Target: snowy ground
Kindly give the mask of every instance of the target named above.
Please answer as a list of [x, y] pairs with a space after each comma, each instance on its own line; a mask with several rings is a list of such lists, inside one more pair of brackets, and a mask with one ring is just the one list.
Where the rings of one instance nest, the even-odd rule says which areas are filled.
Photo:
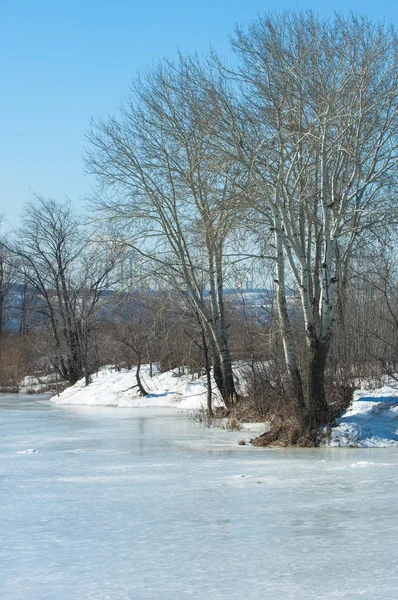
[[27, 394], [36, 394], [43, 393], [51, 389], [55, 389], [59, 383], [59, 379], [55, 373], [50, 373], [52, 374], [37, 376], [25, 376], [22, 380], [19, 385], [19, 389], [20, 393]]
[[338, 419], [337, 426], [331, 430], [330, 446], [369, 447], [375, 447], [398, 446], [398, 390], [390, 387], [384, 387], [373, 391], [361, 390], [355, 392], [352, 404], [344, 414]]
[[0, 476], [1, 498], [0, 525], [0, 598], [6, 600], [254, 600], [392, 600], [398, 596], [397, 521], [398, 449], [328, 448], [302, 449], [268, 449], [237, 445], [241, 433], [202, 427], [174, 409], [137, 408], [133, 409], [55, 404], [33, 396], [0, 396]]
[[[194, 380], [190, 374], [179, 375], [177, 370], [163, 373], [156, 373], [153, 377], [149, 377], [149, 365], [144, 365], [141, 370], [141, 378], [145, 388], [149, 393], [146, 397], [141, 397], [138, 392], [136, 386], [135, 370], [123, 369], [119, 371], [105, 368], [92, 377], [92, 383], [86, 387], [83, 379], [73, 386], [68, 388], [58, 396], [53, 397], [51, 401], [57, 404], [76, 404], [102, 406], [115, 406], [121, 408], [157, 407], [166, 408], [179, 408], [185, 410], [192, 410], [206, 407], [207, 390], [204, 377]], [[219, 402], [217, 392], [214, 396], [215, 403]]]

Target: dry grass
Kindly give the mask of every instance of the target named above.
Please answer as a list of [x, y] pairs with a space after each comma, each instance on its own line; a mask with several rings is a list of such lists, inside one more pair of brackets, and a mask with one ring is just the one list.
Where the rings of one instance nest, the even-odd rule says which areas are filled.
[[18, 392], [21, 379], [26, 375], [26, 366], [23, 346], [19, 341], [13, 337], [4, 336], [1, 340], [0, 357], [0, 391], [5, 392]]
[[275, 446], [284, 447], [296, 445], [311, 445], [309, 440], [304, 440], [302, 433], [302, 425], [299, 420], [291, 416], [284, 418], [278, 415], [274, 415], [269, 418], [270, 430], [251, 440], [252, 445], [264, 447], [265, 446]]

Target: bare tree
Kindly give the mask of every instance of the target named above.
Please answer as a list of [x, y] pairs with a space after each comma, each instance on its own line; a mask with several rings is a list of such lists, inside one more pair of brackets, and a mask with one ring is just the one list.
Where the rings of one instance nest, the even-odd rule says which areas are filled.
[[[232, 106], [227, 95], [219, 94], [216, 102], [224, 110], [223, 129], [223, 144], [250, 173], [257, 190], [253, 200], [259, 219], [270, 228], [274, 239], [275, 273], [280, 327], [286, 363], [295, 397], [297, 415], [305, 432], [329, 420], [329, 412], [325, 391], [325, 368], [334, 331], [337, 282], [342, 283], [346, 266], [350, 262], [354, 245], [365, 228], [378, 225], [386, 215], [396, 218], [396, 203], [390, 191], [396, 183], [398, 114], [398, 47], [395, 30], [384, 25], [375, 25], [364, 18], [335, 16], [332, 20], [322, 20], [311, 13], [299, 11], [268, 15], [255, 21], [247, 32], [237, 28], [232, 45], [241, 62], [238, 73], [223, 72], [240, 82], [241, 99]], [[301, 368], [293, 335], [286, 290], [290, 282], [294, 283], [300, 301], [307, 347], [306, 370]]]
[[[95, 122], [90, 135], [91, 149], [87, 156], [88, 170], [97, 176], [101, 185], [96, 206], [111, 219], [120, 219], [124, 225], [129, 224], [128, 243], [146, 260], [156, 265], [156, 274], [176, 289], [182, 289], [193, 304], [205, 330], [213, 362], [215, 379], [227, 407], [233, 402], [235, 392], [224, 302], [225, 269], [225, 250], [228, 238], [236, 223], [236, 216], [242, 212], [247, 176], [238, 163], [231, 163], [225, 160], [225, 155], [217, 153], [217, 109], [212, 110], [207, 101], [207, 93], [196, 86], [192, 76], [192, 70], [197, 62], [185, 61], [181, 58], [177, 66], [164, 64], [137, 81], [130, 96], [122, 108], [120, 117]], [[103, 192], [112, 189], [112, 199], [105, 197]], [[209, 289], [209, 297], [207, 302], [204, 292]]]
[[88, 238], [81, 225], [78, 218], [73, 212], [69, 203], [59, 205], [53, 200], [37, 198], [35, 203], [28, 205], [24, 214], [21, 227], [13, 244], [9, 247], [18, 259], [19, 272], [23, 284], [36, 292], [39, 302], [36, 308], [44, 317], [52, 333], [53, 343], [49, 351], [48, 358], [61, 377], [70, 383], [74, 383], [84, 375], [88, 384], [90, 375], [88, 361], [89, 339], [96, 322], [98, 309], [102, 293], [109, 284], [109, 277], [115, 264], [116, 255], [113, 249], [100, 248]]
[[148, 312], [146, 304], [148, 298], [146, 294], [141, 294], [137, 292], [123, 293], [116, 295], [113, 301], [114, 305], [110, 311], [108, 319], [111, 325], [114, 338], [129, 352], [128, 367], [131, 367], [134, 363], [136, 367], [136, 386], [141, 396], [146, 396], [148, 393], [143, 384], [141, 377], [141, 368], [142, 364], [148, 355], [148, 348], [151, 342], [152, 329], [148, 317]]
[[[12, 302], [12, 291], [14, 282], [15, 266], [11, 254], [5, 245], [6, 237], [4, 237], [3, 243], [0, 238], [0, 339], [7, 328], [8, 323], [12, 318], [11, 304]], [[3, 220], [3, 218], [0, 214], [0, 228]]]
[[382, 241], [373, 248], [361, 265], [362, 268], [358, 275], [362, 292], [361, 309], [364, 314], [362, 329], [360, 333], [367, 357], [373, 368], [373, 375], [378, 372], [383, 376], [387, 375], [390, 384], [396, 385], [398, 381], [398, 270], [397, 251], [395, 239], [391, 240], [386, 235]]

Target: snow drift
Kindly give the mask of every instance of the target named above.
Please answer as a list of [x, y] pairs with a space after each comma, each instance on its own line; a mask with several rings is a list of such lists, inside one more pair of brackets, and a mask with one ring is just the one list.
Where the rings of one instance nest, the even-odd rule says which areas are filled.
[[[185, 374], [180, 375], [175, 371], [170, 371], [163, 373], [157, 373], [151, 378], [149, 374], [149, 366], [144, 365], [141, 370], [141, 378], [145, 389], [149, 392], [147, 396], [143, 397], [139, 395], [136, 385], [135, 371], [124, 369], [117, 371], [107, 368], [92, 376], [92, 382], [89, 386], [85, 386], [84, 378], [68, 388], [59, 395], [51, 398], [52, 402], [59, 404], [77, 404], [136, 408], [141, 407], [173, 407], [187, 410], [205, 408], [207, 400], [207, 390], [204, 376], [193, 380], [192, 375]], [[218, 393], [214, 392], [214, 404], [221, 403]]]
[[361, 390], [355, 392], [352, 404], [341, 416], [337, 421], [336, 427], [332, 428], [329, 445], [333, 447], [345, 446], [352, 447], [382, 447], [398, 445], [398, 390], [390, 387], [386, 386], [373, 391]]

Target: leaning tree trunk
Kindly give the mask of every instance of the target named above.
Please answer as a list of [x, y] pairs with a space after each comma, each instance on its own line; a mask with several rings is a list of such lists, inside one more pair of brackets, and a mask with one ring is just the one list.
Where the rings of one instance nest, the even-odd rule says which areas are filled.
[[230, 410], [236, 399], [236, 394], [232, 368], [232, 363], [230, 358], [228, 355], [225, 359], [219, 350], [219, 346], [217, 347], [212, 346], [210, 351], [211, 351], [213, 366], [213, 373], [215, 382], [218, 390], [222, 398], [226, 408]]
[[224, 383], [222, 370], [220, 360], [217, 351], [214, 347], [211, 347], [211, 351], [213, 367], [213, 374], [216, 385], [219, 392], [225, 402], [224, 394], [225, 396], [224, 387]]
[[143, 397], [147, 396], [148, 394], [142, 383], [141, 376], [140, 377], [141, 359], [141, 354], [137, 352], [137, 358], [136, 375], [137, 387], [140, 394]]

